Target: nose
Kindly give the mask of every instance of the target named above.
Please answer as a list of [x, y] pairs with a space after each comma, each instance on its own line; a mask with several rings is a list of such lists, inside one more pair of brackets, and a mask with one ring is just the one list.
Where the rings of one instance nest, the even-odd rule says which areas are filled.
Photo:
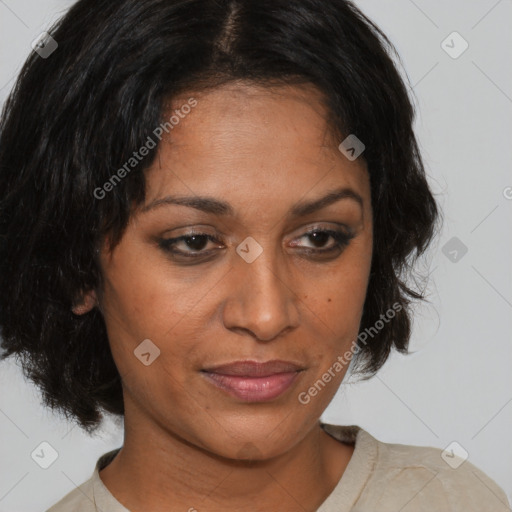
[[299, 323], [298, 292], [290, 281], [290, 275], [284, 267], [284, 263], [278, 261], [278, 255], [272, 255], [270, 250], [263, 250], [260, 256], [253, 263], [248, 263], [241, 258], [236, 260], [230, 276], [229, 295], [224, 304], [223, 313], [224, 326], [228, 329], [248, 333], [259, 341], [270, 341], [280, 336], [286, 331], [296, 328]]

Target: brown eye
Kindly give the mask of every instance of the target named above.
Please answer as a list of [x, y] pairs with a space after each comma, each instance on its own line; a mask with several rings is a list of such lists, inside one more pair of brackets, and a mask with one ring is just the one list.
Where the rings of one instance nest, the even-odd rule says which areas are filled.
[[163, 239], [159, 240], [158, 245], [164, 250], [173, 254], [192, 258], [205, 255], [210, 253], [210, 250], [205, 251], [204, 249], [208, 244], [210, 242], [218, 247], [220, 243], [217, 239], [210, 235], [202, 233], [195, 233], [169, 239]]
[[[190, 233], [179, 237], [158, 240], [158, 246], [173, 257], [187, 259], [191, 261], [200, 258], [206, 259], [219, 249], [224, 248], [221, 242], [214, 236], [204, 233]], [[300, 249], [307, 254], [320, 256], [339, 255], [342, 250], [347, 246], [354, 235], [343, 231], [320, 229], [314, 229], [300, 236], [297, 240], [303, 239], [307, 240], [308, 246], [295, 242], [290, 245]], [[211, 248], [207, 249], [210, 243]]]
[[324, 231], [316, 231], [307, 235], [316, 247], [323, 248], [328, 240], [331, 238], [331, 235]]
[[[307, 238], [313, 246], [301, 246], [297, 244], [293, 244], [294, 247], [304, 247], [307, 252], [316, 253], [325, 253], [341, 249], [347, 246], [349, 242], [354, 236], [353, 234], [349, 234], [342, 231], [313, 229], [303, 235], [298, 239]], [[330, 239], [334, 241], [326, 249], [325, 247]]]
[[201, 251], [207, 245], [208, 239], [206, 236], [200, 235], [193, 235], [195, 236], [187, 237], [183, 238], [182, 240], [188, 248], [194, 251]]

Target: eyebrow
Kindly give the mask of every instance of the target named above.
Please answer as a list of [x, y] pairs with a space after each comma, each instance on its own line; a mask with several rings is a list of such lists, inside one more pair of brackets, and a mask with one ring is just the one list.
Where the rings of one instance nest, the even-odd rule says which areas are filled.
[[[177, 205], [190, 207], [204, 212], [221, 216], [235, 216], [235, 211], [229, 203], [211, 197], [191, 196], [166, 196], [166, 197], [154, 200], [142, 208], [142, 212], [147, 212], [163, 205]], [[311, 201], [300, 201], [291, 208], [288, 214], [291, 218], [309, 215], [343, 199], [351, 199], [355, 201], [363, 208], [363, 200], [361, 196], [353, 190], [347, 187], [343, 187], [331, 191], [319, 198]]]

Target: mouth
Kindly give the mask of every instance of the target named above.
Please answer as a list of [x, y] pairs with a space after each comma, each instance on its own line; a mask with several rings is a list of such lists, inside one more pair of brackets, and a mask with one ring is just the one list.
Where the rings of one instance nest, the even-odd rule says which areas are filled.
[[292, 385], [299, 375], [305, 368], [294, 363], [280, 360], [274, 360], [262, 363], [254, 361], [239, 361], [210, 368], [202, 369], [201, 372], [208, 382], [228, 394], [245, 402], [265, 402], [273, 400], [285, 393]]

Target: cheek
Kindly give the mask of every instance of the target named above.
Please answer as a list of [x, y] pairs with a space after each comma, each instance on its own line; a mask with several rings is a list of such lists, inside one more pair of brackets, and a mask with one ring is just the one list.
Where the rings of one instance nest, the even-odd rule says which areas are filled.
[[333, 334], [352, 333], [358, 329], [366, 296], [369, 275], [370, 261], [364, 254], [361, 258], [346, 260], [335, 269], [326, 273], [322, 278], [313, 279], [309, 277], [304, 283], [302, 298], [304, 302]]
[[[218, 273], [212, 272], [195, 275], [193, 270], [188, 272], [174, 267], [148, 250], [144, 251], [119, 253], [108, 269], [104, 295], [105, 301], [104, 308], [106, 324], [113, 357], [127, 387], [136, 395], [146, 388], [159, 395], [172, 388], [174, 402], [179, 402], [188, 386], [187, 376], [191, 374], [204, 344], [208, 342], [206, 323], [217, 299], [216, 284], [219, 280]], [[150, 351], [159, 355], [147, 368], [135, 355], [148, 352], [139, 348], [145, 339]], [[152, 353], [149, 358], [152, 362]]]
[[111, 272], [106, 288], [106, 305], [105, 320], [114, 361], [122, 376], [123, 385], [139, 403], [172, 403], [182, 411], [186, 412], [190, 407], [190, 400], [186, 377], [190, 371], [190, 353], [194, 347], [198, 332], [204, 329], [204, 319], [197, 318], [197, 306], [190, 288], [184, 290], [174, 281], [162, 278], [162, 271], [153, 266], [151, 272], [139, 270], [145, 266], [140, 261], [137, 268], [124, 267], [124, 272]]
[[111, 318], [114, 329], [122, 328], [136, 338], [158, 338], [175, 327], [192, 312], [199, 299], [197, 291], [198, 286], [185, 280], [176, 274], [176, 270], [170, 272], [171, 266], [149, 257], [143, 253], [136, 253], [132, 256], [128, 253], [119, 256], [108, 269], [108, 278], [105, 285], [105, 302], [104, 307], [107, 324]]
[[299, 403], [307, 407], [313, 408], [319, 416], [332, 400], [345, 376], [352, 358], [359, 329], [366, 293], [369, 262], [361, 266], [354, 266], [350, 269], [341, 270], [321, 287], [321, 291], [312, 289], [302, 297], [312, 312], [313, 323], [310, 327], [310, 331], [316, 342], [315, 348], [311, 353], [312, 368], [300, 391], [298, 398]]
[[[335, 382], [341, 381], [348, 367], [351, 357], [350, 351], [355, 348], [354, 343], [357, 338], [365, 300], [371, 262], [371, 251], [366, 244], [361, 244], [351, 252], [346, 254], [346, 258], [341, 260], [339, 265], [320, 279], [319, 274], [315, 280], [308, 278], [305, 282], [301, 298], [305, 306], [304, 310], [311, 320], [310, 333], [316, 340], [316, 349], [312, 355], [315, 362], [317, 377], [329, 369], [333, 370], [330, 377], [325, 377]], [[342, 368], [339, 364], [332, 368], [341, 355], [342, 361]]]

